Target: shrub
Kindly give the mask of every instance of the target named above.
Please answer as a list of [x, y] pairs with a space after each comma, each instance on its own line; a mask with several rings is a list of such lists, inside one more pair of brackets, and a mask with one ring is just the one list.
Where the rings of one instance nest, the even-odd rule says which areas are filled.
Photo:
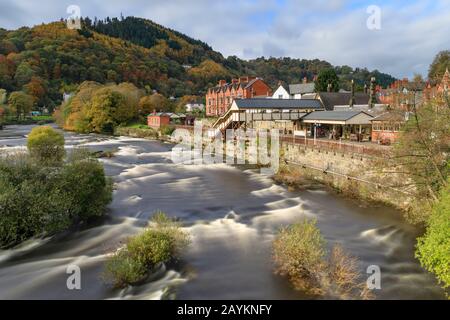
[[104, 213], [105, 209], [111, 198], [111, 182], [105, 178], [103, 170], [100, 164], [92, 160], [82, 160], [72, 161], [61, 167], [47, 167], [26, 155], [18, 155], [0, 159], [0, 247], [9, 247], [17, 244], [32, 237], [51, 235], [64, 230], [76, 223], [85, 222]]
[[358, 271], [358, 260], [347, 253], [339, 246], [334, 246], [328, 257], [325, 248], [326, 243], [319, 230], [316, 225], [316, 220], [305, 220], [281, 229], [273, 243], [273, 256], [276, 267], [275, 272], [280, 275], [287, 276], [295, 288], [303, 291], [307, 294], [311, 295], [345, 299], [354, 298], [361, 298], [366, 299], [371, 298], [371, 294], [366, 287], [365, 283], [359, 281], [360, 275]]
[[323, 267], [323, 261], [325, 254], [324, 246], [325, 242], [314, 220], [306, 220], [281, 229], [273, 244], [273, 257], [277, 266], [276, 273], [288, 277], [295, 287], [302, 289], [309, 294], [320, 294], [320, 282], [319, 275]]
[[171, 126], [166, 125], [162, 125], [160, 129], [161, 134], [163, 135], [170, 136], [175, 130], [175, 128]]
[[189, 238], [187, 234], [180, 229], [180, 225], [161, 212], [157, 212], [152, 219], [152, 225], [136, 236], [130, 238], [124, 247], [120, 249], [106, 262], [104, 276], [106, 281], [112, 283], [114, 287], [122, 288], [128, 285], [132, 285], [142, 280], [148, 274], [149, 270], [153, 269], [161, 263], [165, 263], [176, 258], [189, 243]]
[[107, 281], [111, 281], [114, 287], [119, 288], [125, 287], [129, 284], [133, 284], [137, 283], [142, 280], [145, 276], [147, 272], [147, 267], [138, 261], [133, 259], [125, 249], [121, 249], [116, 253], [109, 258], [105, 266], [105, 270], [104, 275]]
[[27, 147], [29, 151], [31, 156], [44, 164], [56, 164], [61, 163], [65, 154], [64, 145], [64, 136], [56, 131], [52, 128], [48, 126], [40, 126], [33, 129], [29, 135], [27, 143]]
[[450, 187], [447, 186], [441, 193], [440, 201], [434, 206], [427, 228], [425, 235], [418, 239], [416, 255], [424, 267], [429, 271], [435, 274], [439, 282], [446, 289], [450, 289]]

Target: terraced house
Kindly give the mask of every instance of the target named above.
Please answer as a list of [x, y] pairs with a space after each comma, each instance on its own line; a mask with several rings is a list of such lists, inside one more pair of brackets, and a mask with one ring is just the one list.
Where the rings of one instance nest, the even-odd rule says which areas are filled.
[[209, 88], [206, 95], [206, 116], [220, 116], [226, 113], [235, 99], [266, 98], [272, 96], [272, 88], [260, 78], [254, 77], [241, 77], [239, 78], [232, 79], [231, 83], [228, 83], [224, 80], [220, 80], [217, 86], [212, 88]]

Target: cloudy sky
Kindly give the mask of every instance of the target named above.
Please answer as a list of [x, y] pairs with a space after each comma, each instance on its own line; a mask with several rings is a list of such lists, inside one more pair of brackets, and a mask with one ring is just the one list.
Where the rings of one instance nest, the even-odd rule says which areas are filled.
[[[450, 49], [450, 0], [183, 0], [107, 0], [0, 0], [0, 27], [12, 29], [25, 25], [29, 26], [68, 17], [66, 10], [69, 5], [79, 5], [82, 16], [98, 17], [132, 15], [151, 19], [156, 22], [175, 29], [206, 42], [226, 56], [233, 55], [248, 59], [263, 56], [306, 58], [317, 58], [326, 60], [335, 65], [345, 65], [365, 67], [390, 73], [397, 77], [411, 76], [415, 73], [426, 75], [428, 67], [436, 53], [441, 50]], [[373, 6], [380, 9], [379, 24]]]

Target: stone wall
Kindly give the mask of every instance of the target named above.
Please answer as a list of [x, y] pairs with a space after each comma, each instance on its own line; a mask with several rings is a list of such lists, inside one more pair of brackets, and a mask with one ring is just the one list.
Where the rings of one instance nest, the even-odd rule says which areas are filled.
[[413, 196], [412, 191], [405, 187], [407, 179], [389, 158], [380, 158], [351, 153], [331, 151], [323, 149], [306, 147], [301, 145], [284, 142], [281, 145], [281, 153], [282, 163], [289, 165], [290, 169], [299, 170], [313, 178], [344, 192], [350, 193], [354, 196], [370, 200], [378, 201], [390, 204], [404, 210], [408, 209]]

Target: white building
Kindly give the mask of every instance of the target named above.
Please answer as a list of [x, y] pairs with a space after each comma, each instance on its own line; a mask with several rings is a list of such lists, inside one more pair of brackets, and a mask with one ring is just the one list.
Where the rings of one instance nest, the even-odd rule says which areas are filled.
[[204, 104], [196, 103], [189, 103], [185, 105], [186, 111], [187, 112], [192, 112], [196, 110], [199, 111], [204, 111], [205, 107], [205, 105]]
[[289, 99], [291, 98], [289, 92], [285, 89], [283, 85], [280, 84], [278, 88], [274, 93], [272, 97], [274, 99]]
[[272, 97], [274, 99], [302, 99], [303, 96], [313, 94], [315, 91], [315, 85], [312, 81], [312, 83], [290, 84], [288, 89], [285, 88], [280, 84], [278, 88], [274, 93]]

